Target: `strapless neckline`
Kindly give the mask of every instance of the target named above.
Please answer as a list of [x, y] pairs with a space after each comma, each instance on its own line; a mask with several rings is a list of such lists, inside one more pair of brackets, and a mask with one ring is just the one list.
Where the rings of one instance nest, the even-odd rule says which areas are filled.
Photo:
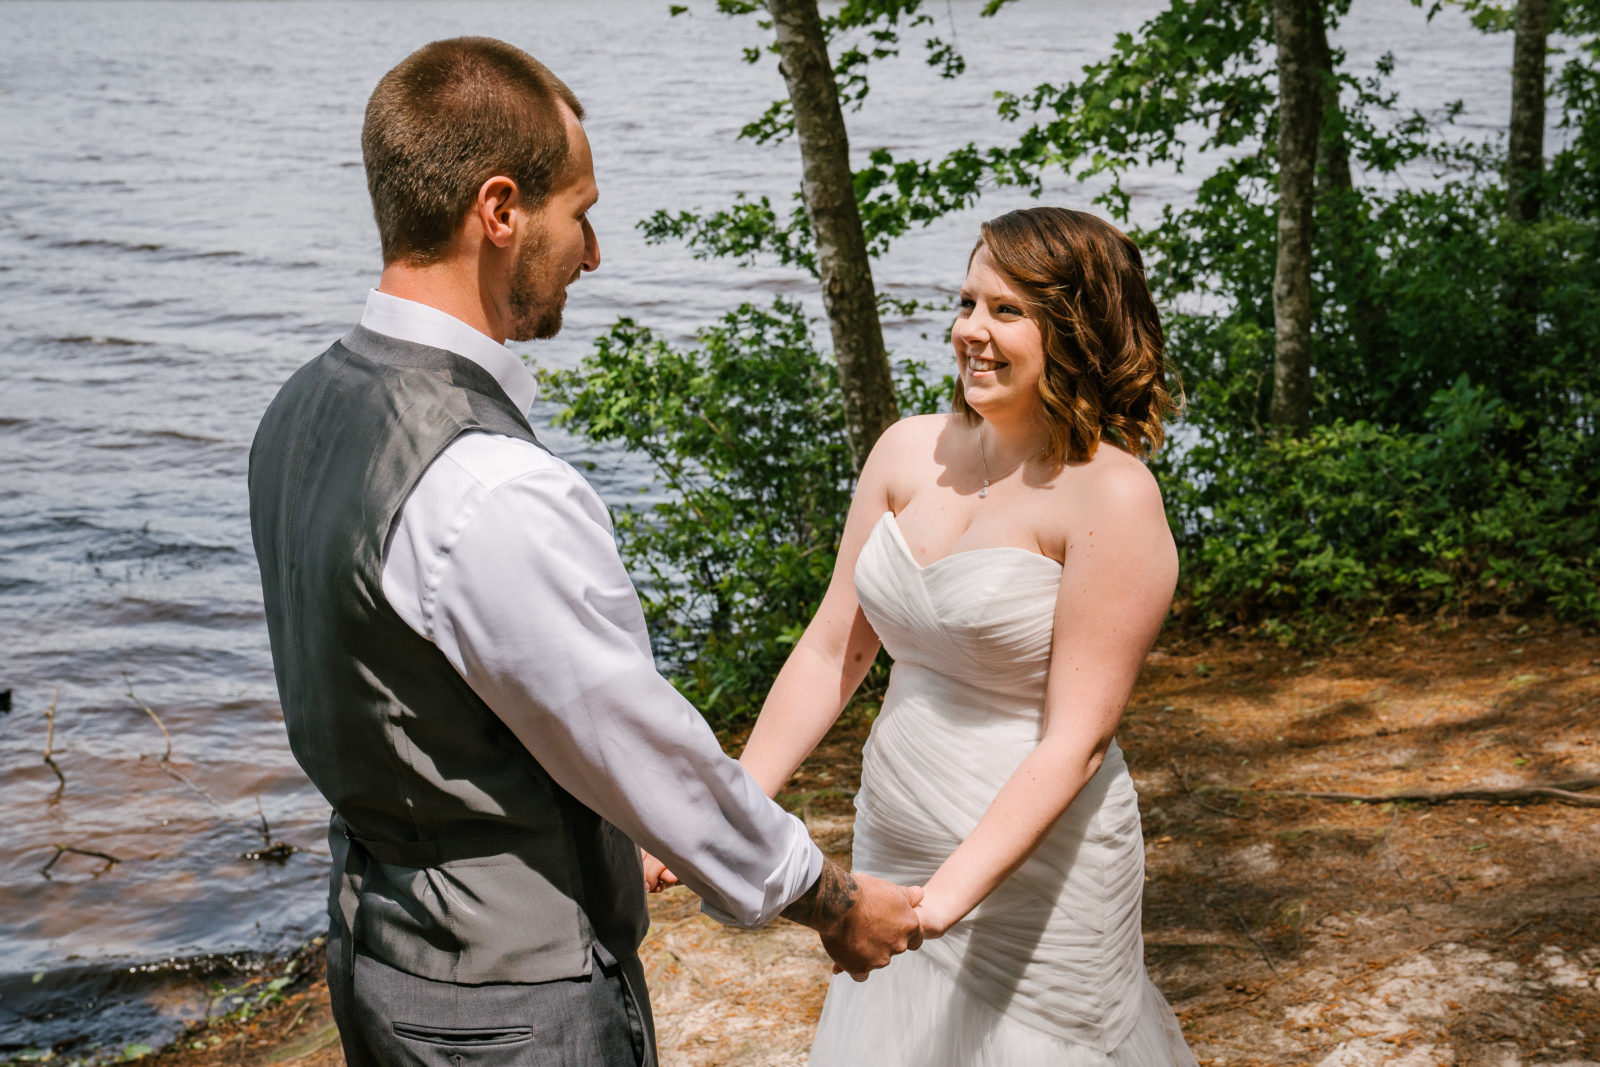
[[891, 532], [891, 538], [899, 547], [905, 559], [918, 571], [931, 571], [952, 561], [988, 553], [1001, 553], [1018, 554], [1041, 561], [1057, 571], [1063, 570], [1062, 564], [1043, 554], [1015, 546], [996, 546], [956, 551], [923, 565], [918, 561], [898, 522], [897, 515], [891, 510], [884, 513], [878, 525], [888, 527]]

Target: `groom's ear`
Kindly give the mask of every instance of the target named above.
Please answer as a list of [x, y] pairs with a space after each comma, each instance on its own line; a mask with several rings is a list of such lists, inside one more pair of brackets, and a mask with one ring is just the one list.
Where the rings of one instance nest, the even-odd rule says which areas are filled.
[[514, 180], [504, 175], [496, 175], [488, 179], [480, 186], [472, 214], [472, 221], [482, 228], [486, 240], [500, 248], [509, 247], [513, 238], [515, 226], [513, 214], [520, 204], [519, 190]]

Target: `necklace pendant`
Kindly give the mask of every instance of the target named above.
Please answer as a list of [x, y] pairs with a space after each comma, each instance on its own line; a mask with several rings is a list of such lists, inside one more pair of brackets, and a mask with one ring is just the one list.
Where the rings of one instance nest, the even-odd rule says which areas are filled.
[[989, 489], [989, 481], [985, 479], [982, 486], [976, 495], [981, 499], [987, 497]]

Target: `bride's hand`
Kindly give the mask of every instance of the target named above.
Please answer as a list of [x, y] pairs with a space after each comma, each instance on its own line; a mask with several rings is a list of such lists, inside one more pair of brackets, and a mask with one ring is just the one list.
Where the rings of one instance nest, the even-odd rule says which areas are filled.
[[647, 851], [641, 849], [641, 858], [646, 892], [655, 893], [680, 884], [678, 878], [659, 860]]
[[921, 923], [922, 938], [924, 941], [942, 937], [955, 922], [951, 920], [942, 918], [937, 908], [937, 901], [925, 896], [922, 902], [914, 908]]

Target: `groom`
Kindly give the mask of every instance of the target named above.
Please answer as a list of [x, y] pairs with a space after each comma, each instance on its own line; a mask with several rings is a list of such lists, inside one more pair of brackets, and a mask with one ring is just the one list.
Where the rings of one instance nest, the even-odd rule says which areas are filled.
[[756, 927], [782, 914], [816, 929], [836, 963], [859, 978], [919, 941], [918, 891], [847, 873], [824, 859], [799, 822], [768, 800], [653, 665], [637, 597], [619, 560], [606, 510], [587, 482], [538, 443], [526, 419], [536, 383], [503, 342], [553, 336], [560, 328], [567, 286], [601, 261], [587, 213], [598, 197], [580, 106], [572, 91], [532, 57], [498, 40], [467, 38], [430, 43], [385, 75], [370, 98], [361, 140], [385, 267], [358, 326], [289, 379], [264, 416], [250, 455], [250, 506], [276, 674], [292, 751], [332, 807], [329, 984], [347, 1063], [613, 1065], [655, 1062], [651, 1020], [637, 949], [647, 927], [638, 846], [662, 858], [722, 922]]

